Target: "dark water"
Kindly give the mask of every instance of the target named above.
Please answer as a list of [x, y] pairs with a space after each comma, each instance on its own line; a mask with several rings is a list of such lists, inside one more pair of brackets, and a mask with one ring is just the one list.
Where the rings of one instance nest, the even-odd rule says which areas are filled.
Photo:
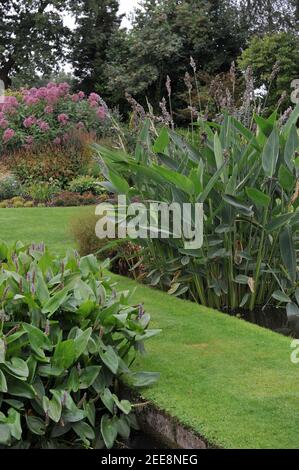
[[167, 449], [159, 439], [153, 436], [140, 431], [137, 432], [133, 432], [129, 439], [128, 440], [124, 442], [125, 447], [129, 449]]
[[233, 312], [224, 311], [224, 312], [234, 316], [237, 316], [242, 319], [249, 322], [274, 331], [281, 334], [294, 337], [299, 339], [299, 317], [295, 316], [287, 317], [286, 310], [279, 308], [268, 307], [264, 308], [257, 308], [253, 311], [246, 310]]

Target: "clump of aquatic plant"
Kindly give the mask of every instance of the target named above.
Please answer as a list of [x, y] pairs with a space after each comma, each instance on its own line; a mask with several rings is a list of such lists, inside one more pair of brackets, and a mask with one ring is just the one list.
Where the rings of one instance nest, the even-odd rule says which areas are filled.
[[126, 194], [130, 201], [138, 196], [140, 202], [159, 201], [168, 203], [201, 202], [204, 206], [204, 241], [201, 249], [185, 250], [182, 240], [170, 238], [139, 240], [144, 246], [143, 262], [148, 268], [147, 280], [154, 286], [159, 286], [174, 295], [182, 295], [205, 305], [232, 310], [243, 308], [254, 310], [256, 306], [277, 305], [288, 305], [288, 313], [299, 314], [298, 292], [299, 162], [298, 154], [299, 140], [296, 124], [299, 114], [298, 105], [283, 125], [276, 110], [266, 119], [254, 113], [254, 126], [246, 127], [233, 116], [226, 113], [222, 124], [198, 119], [194, 126], [197, 145], [192, 145], [168, 127], [157, 128], [153, 120], [146, 120], [140, 134], [134, 156], [97, 146], [97, 152], [106, 164], [106, 176], [115, 192]]
[[0, 448], [53, 448], [66, 447], [111, 448], [119, 438], [128, 438], [131, 428], [137, 427], [133, 403], [121, 397], [120, 382], [127, 382], [134, 386], [145, 386], [157, 379], [157, 373], [133, 372], [131, 366], [138, 352], [143, 350], [143, 341], [159, 331], [148, 329], [150, 318], [141, 305], [131, 306], [129, 292], [116, 292], [114, 283], [103, 272], [105, 265], [99, 263], [92, 254], [81, 258], [72, 250], [63, 258], [53, 257], [42, 245], [24, 245], [19, 242], [10, 247], [0, 242], [0, 297], [1, 301], [0, 318]]

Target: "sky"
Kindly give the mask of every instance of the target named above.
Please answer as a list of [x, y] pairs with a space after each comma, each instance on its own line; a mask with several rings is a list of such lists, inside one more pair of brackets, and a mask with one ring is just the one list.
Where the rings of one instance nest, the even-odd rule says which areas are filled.
[[[132, 12], [135, 6], [136, 7], [138, 4], [138, 0], [120, 0], [120, 13], [124, 13], [127, 14]], [[128, 18], [124, 18], [123, 21], [122, 25], [126, 27], [130, 27], [130, 20], [129, 22]]]

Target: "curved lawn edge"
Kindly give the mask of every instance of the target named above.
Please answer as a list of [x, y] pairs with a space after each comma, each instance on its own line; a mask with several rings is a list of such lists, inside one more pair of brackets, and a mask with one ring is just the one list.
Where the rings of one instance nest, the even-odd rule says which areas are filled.
[[152, 327], [164, 329], [162, 333], [146, 344], [147, 354], [136, 362], [136, 368], [161, 372], [161, 377], [158, 383], [142, 392], [142, 396], [216, 446], [227, 448], [299, 448], [298, 428], [299, 424], [299, 368], [290, 361], [291, 347], [291, 340], [276, 333], [208, 308], [176, 298], [118, 275], [110, 274], [121, 290], [136, 289], [131, 298], [134, 303], [143, 302], [146, 310], [152, 315]]

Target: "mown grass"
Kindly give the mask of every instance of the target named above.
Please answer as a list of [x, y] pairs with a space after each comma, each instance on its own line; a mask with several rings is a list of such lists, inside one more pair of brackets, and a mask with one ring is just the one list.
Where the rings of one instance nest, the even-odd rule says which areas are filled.
[[[163, 333], [147, 342], [147, 355], [137, 362], [136, 367], [145, 370], [159, 371], [161, 375], [159, 382], [143, 392], [144, 397], [151, 400], [163, 409], [197, 431], [212, 443], [225, 448], [299, 448], [299, 380], [298, 367], [290, 362], [290, 339], [190, 302], [183, 301], [116, 275], [111, 275], [121, 289], [136, 289], [131, 300], [135, 303], [143, 303], [152, 316], [152, 326], [163, 329]], [[74, 243], [68, 230], [69, 219], [90, 208], [41, 208], [37, 209], [0, 209], [0, 238], [10, 242], [14, 240], [39, 241], [44, 240], [52, 250], [61, 253]]]
[[[228, 448], [299, 448], [298, 428], [299, 424], [299, 380], [298, 367], [290, 362], [290, 339], [240, 320], [193, 303], [170, 297], [166, 294], [138, 284], [132, 302], [144, 302], [145, 308], [152, 315], [152, 327], [164, 329], [162, 334], [150, 340], [147, 345], [147, 355], [137, 365], [139, 369], [158, 371], [162, 374], [159, 383], [143, 392], [144, 397], [151, 400], [167, 412], [193, 428], [214, 444]], [[137, 286], [135, 282], [122, 277], [113, 275], [120, 289], [132, 289]]]
[[69, 228], [70, 221], [75, 218], [77, 214], [95, 210], [93, 207], [87, 207], [58, 207], [48, 208], [22, 208], [0, 209], [0, 239], [4, 240], [11, 243], [18, 240], [25, 242], [37, 242], [45, 241], [51, 250], [53, 250], [60, 255], [68, 248], [74, 246], [74, 241], [72, 238]]

